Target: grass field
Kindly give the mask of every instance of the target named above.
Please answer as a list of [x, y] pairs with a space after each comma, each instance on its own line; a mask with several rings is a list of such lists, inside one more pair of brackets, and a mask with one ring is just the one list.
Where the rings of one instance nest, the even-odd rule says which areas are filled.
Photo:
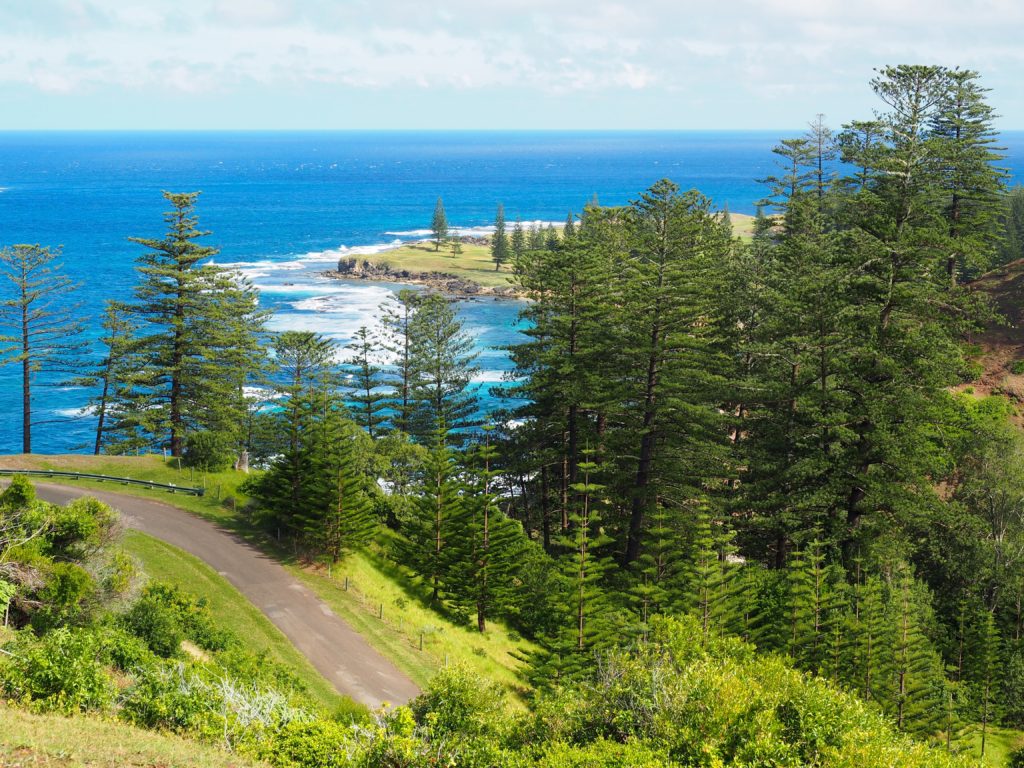
[[730, 213], [730, 218], [733, 225], [733, 231], [735, 235], [745, 241], [752, 238], [755, 220], [754, 216], [744, 214]]
[[199, 559], [157, 539], [136, 531], [127, 531], [121, 545], [139, 560], [146, 574], [152, 579], [174, 584], [201, 598], [205, 598], [218, 623], [244, 640], [248, 649], [255, 652], [266, 652], [269, 658], [287, 668], [303, 682], [314, 700], [330, 712], [364, 711], [347, 697], [339, 695], [331, 685], [269, 620], [225, 579]]
[[0, 765], [21, 768], [44, 766], [48, 768], [114, 768], [130, 767], [165, 768], [240, 768], [259, 765], [198, 742], [136, 728], [123, 724], [80, 715], [70, 718], [54, 715], [40, 715], [9, 707], [0, 702]]

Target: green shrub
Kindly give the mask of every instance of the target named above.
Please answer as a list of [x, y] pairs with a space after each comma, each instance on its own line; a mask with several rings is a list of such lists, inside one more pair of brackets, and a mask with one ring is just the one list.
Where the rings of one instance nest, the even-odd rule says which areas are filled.
[[155, 657], [145, 640], [108, 621], [100, 627], [99, 636], [104, 660], [120, 672], [133, 673], [139, 669], [155, 662]]
[[123, 720], [139, 726], [186, 733], [205, 740], [218, 742], [228, 747], [252, 748], [272, 737], [273, 733], [290, 722], [313, 720], [308, 713], [293, 706], [286, 697], [275, 691], [242, 684], [201, 665], [178, 662], [154, 665], [140, 670], [133, 685], [122, 693], [120, 715]]
[[353, 762], [361, 768], [377, 768], [377, 766], [400, 766], [404, 768], [432, 768], [439, 765], [458, 765], [452, 761], [443, 759], [445, 755], [438, 749], [433, 749], [417, 732], [414, 716], [408, 707], [402, 706], [395, 709], [379, 720], [375, 727], [360, 729], [355, 733], [359, 749], [358, 759]]
[[266, 651], [256, 652], [250, 651], [240, 644], [234, 644], [216, 654], [215, 663], [233, 679], [241, 683], [262, 688], [270, 688], [286, 693], [306, 693], [306, 687], [298, 676], [285, 667], [271, 660]]
[[51, 531], [48, 537], [51, 552], [57, 554], [67, 554], [77, 548], [92, 549], [100, 545], [109, 534], [117, 520], [117, 513], [107, 505], [91, 497], [83, 497], [72, 501], [63, 506], [54, 507], [51, 519]]
[[139, 575], [139, 569], [135, 559], [124, 551], [117, 550], [110, 557], [103, 567], [100, 575], [102, 586], [105, 592], [113, 596], [123, 596], [129, 591]]
[[178, 616], [173, 607], [150, 595], [144, 595], [135, 602], [123, 618], [124, 625], [129, 632], [143, 640], [151, 651], [160, 657], [167, 658], [178, 655], [185, 636]]
[[540, 768], [660, 768], [671, 764], [665, 754], [649, 745], [635, 743], [623, 744], [602, 739], [586, 745], [570, 745], [559, 743], [545, 745], [535, 761], [529, 763]]
[[294, 720], [285, 724], [272, 736], [242, 750], [253, 757], [281, 768], [341, 768], [353, 765], [349, 756], [353, 738], [351, 729], [338, 723], [325, 720], [310, 721]]
[[935, 768], [967, 765], [960, 759], [896, 733], [875, 709], [818, 678], [805, 677], [780, 658], [755, 654], [753, 647], [737, 640], [706, 637], [693, 617], [654, 618], [649, 642], [630, 651], [615, 651], [601, 657], [592, 681], [542, 695], [524, 724], [511, 733], [524, 750], [545, 742], [584, 745], [600, 742], [641, 743], [657, 748], [677, 764], [697, 766], [818, 766], [822, 768], [870, 768], [899, 765], [903, 768]]
[[190, 732], [197, 734], [214, 733], [224, 723], [220, 716], [222, 705], [220, 699], [211, 687], [199, 684], [188, 672], [183, 663], [172, 666], [156, 666], [140, 670], [133, 684], [121, 696], [120, 718], [134, 725], [154, 729], [168, 730], [179, 733]]
[[1008, 757], [1007, 768], [1024, 768], [1024, 747], [1012, 751]]
[[436, 673], [423, 693], [411, 702], [410, 706], [417, 723], [428, 727], [433, 738], [452, 735], [473, 736], [491, 731], [501, 718], [505, 706], [504, 695], [500, 686], [493, 682], [476, 677], [464, 666], [458, 664], [442, 669]]
[[33, 626], [37, 631], [44, 632], [64, 624], [72, 623], [83, 613], [87, 601], [95, 593], [95, 584], [90, 574], [81, 567], [73, 563], [58, 562], [48, 565], [45, 584], [36, 595], [42, 604], [33, 615], [31, 621]]
[[187, 436], [183, 459], [186, 466], [197, 468], [209, 472], [219, 472], [227, 469], [233, 465], [234, 459], [234, 450], [228, 437], [220, 433], [209, 431], [199, 431]]
[[229, 630], [218, 627], [204, 600], [196, 598], [173, 585], [156, 582], [148, 585], [138, 600], [125, 616], [126, 625], [130, 631], [144, 639], [155, 653], [166, 658], [176, 654], [183, 639], [188, 639], [204, 650], [220, 651], [237, 642]]
[[4, 692], [8, 697], [28, 702], [36, 709], [69, 712], [107, 709], [114, 700], [115, 688], [103, 664], [102, 646], [94, 632], [61, 627], [38, 639], [26, 631], [22, 633], [10, 649], [11, 656], [5, 656], [0, 672]]
[[6, 489], [0, 495], [0, 507], [11, 509], [23, 509], [32, 505], [36, 498], [35, 488], [25, 475], [14, 475]]
[[1015, 360], [1010, 367], [1010, 372], [1015, 375], [1019, 375], [1024, 374], [1024, 360]]

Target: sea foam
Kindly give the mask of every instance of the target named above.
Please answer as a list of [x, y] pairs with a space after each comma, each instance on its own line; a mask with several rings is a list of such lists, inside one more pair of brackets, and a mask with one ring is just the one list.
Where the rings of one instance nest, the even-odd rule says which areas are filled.
[[96, 411], [95, 406], [89, 405], [83, 407], [55, 409], [51, 412], [59, 416], [69, 418], [76, 418], [95, 415]]
[[[453, 236], [486, 236], [494, 233], [496, 226], [492, 225], [464, 226], [449, 226], [448, 233]], [[433, 229], [412, 229], [414, 230], [391, 231], [384, 232], [385, 235], [414, 238], [430, 238], [433, 234]], [[561, 226], [564, 222], [536, 220], [532, 221], [522, 221], [523, 229], [528, 230], [532, 227], [545, 228], [549, 226]], [[510, 232], [514, 225], [513, 221], [506, 221], [506, 233]]]

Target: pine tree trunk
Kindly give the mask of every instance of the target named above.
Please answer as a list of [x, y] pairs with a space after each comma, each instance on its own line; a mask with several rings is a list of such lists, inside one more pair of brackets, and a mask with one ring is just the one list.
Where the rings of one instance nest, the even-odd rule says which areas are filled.
[[545, 551], [550, 553], [551, 549], [550, 503], [549, 494], [550, 493], [548, 475], [549, 477], [548, 465], [546, 464], [542, 467], [541, 474], [541, 522], [543, 546]]
[[437, 503], [435, 513], [435, 532], [433, 574], [432, 575], [432, 600], [435, 604], [439, 600], [440, 578], [440, 561], [442, 545], [442, 484], [440, 476], [437, 479], [436, 497]]
[[[648, 360], [641, 442], [633, 492], [631, 513], [627, 543], [622, 564], [627, 565], [635, 560], [639, 556], [645, 510], [647, 505], [647, 491], [649, 486], [655, 446], [655, 436], [654, 432], [656, 391], [658, 382], [657, 371], [657, 356], [652, 354]], [[660, 335], [660, 327], [656, 324], [652, 334], [652, 344], [657, 346]]]
[[22, 372], [23, 384], [22, 401], [23, 453], [28, 454], [32, 453], [31, 420], [31, 366], [29, 356], [29, 347], [27, 325], [27, 321], [23, 329], [24, 334], [23, 349]]
[[31, 426], [31, 372], [30, 339], [29, 307], [26, 294], [27, 276], [25, 276], [21, 288], [22, 369], [23, 386], [22, 390], [23, 453], [28, 454], [32, 453]]
[[109, 383], [110, 375], [109, 370], [104, 375], [103, 386], [101, 395], [97, 410], [98, 417], [94, 450], [94, 455], [100, 455], [102, 447], [102, 437], [105, 423], [105, 419], [109, 390]]
[[179, 320], [173, 340], [170, 403], [170, 452], [172, 457], [181, 457], [183, 452], [182, 435], [182, 416], [181, 405], [182, 393], [181, 370], [183, 359], [181, 333], [181, 323], [183, 316], [179, 297], [177, 313]]
[[653, 419], [653, 413], [647, 412], [644, 419], [644, 428], [646, 434], [642, 437], [633, 495], [628, 536], [622, 564], [627, 565], [639, 557], [646, 502], [646, 492], [650, 482], [650, 472], [654, 451], [655, 438], [651, 431]]

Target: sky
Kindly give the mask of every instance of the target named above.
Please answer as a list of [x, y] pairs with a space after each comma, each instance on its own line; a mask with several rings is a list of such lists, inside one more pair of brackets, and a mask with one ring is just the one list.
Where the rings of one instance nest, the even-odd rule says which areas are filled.
[[1024, 4], [1016, 0], [638, 0], [623, 2], [599, 0], [447, 0], [412, 2], [404, 0], [0, 0], [0, 129], [769, 129], [801, 126], [821, 112], [832, 125], [869, 116], [876, 104], [868, 84], [875, 68], [898, 63], [942, 64], [980, 71], [1003, 129], [1024, 129], [1024, 47], [1019, 40], [1024, 24]]

